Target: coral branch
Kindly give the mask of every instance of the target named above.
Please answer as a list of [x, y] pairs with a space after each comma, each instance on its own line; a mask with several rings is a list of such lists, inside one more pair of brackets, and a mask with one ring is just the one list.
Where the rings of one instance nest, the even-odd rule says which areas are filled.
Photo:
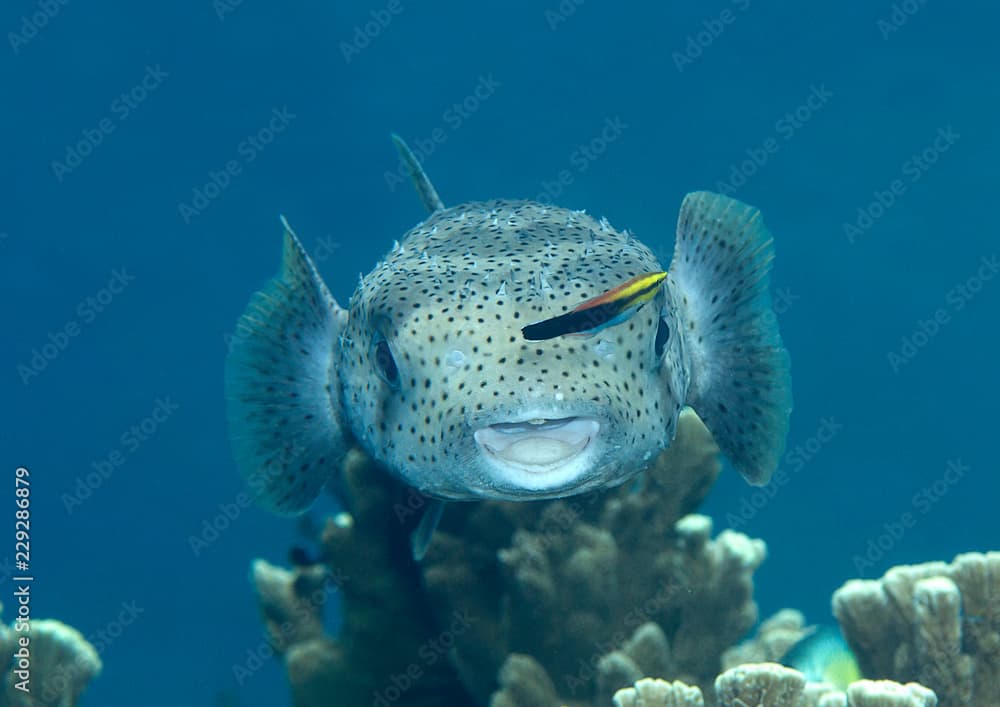
[[833, 599], [834, 611], [865, 675], [872, 678], [888, 678], [901, 681], [918, 681], [936, 691], [942, 707], [995, 707], [1000, 689], [1000, 551], [984, 554], [972, 553], [960, 555], [949, 565], [939, 562], [892, 568], [878, 581], [851, 580], [836, 592]]

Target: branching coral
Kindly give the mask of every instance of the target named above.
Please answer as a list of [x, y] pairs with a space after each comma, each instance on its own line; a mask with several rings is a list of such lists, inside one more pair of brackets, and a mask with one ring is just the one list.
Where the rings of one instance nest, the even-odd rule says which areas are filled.
[[658, 679], [645, 678], [636, 682], [633, 687], [625, 688], [619, 691], [614, 695], [613, 700], [615, 707], [703, 707], [704, 700], [700, 689], [686, 685], [678, 681], [670, 682]]
[[798, 610], [786, 609], [777, 613], [760, 624], [755, 636], [724, 652], [722, 658], [723, 668], [727, 669], [749, 663], [777, 662], [784, 658], [791, 648], [808, 636], [812, 634], [815, 628], [806, 626], [804, 617]]
[[686, 679], [695, 684], [710, 685], [721, 668], [721, 654], [756, 623], [757, 611], [752, 599], [752, 574], [766, 556], [763, 543], [726, 530], [713, 540], [710, 518], [684, 515], [700, 502], [718, 472], [717, 449], [695, 414], [682, 415], [677, 440], [645, 477], [642, 489], [622, 488], [601, 494], [542, 504], [484, 504], [448, 516], [424, 563], [425, 590], [439, 618], [460, 611], [476, 618], [474, 628], [456, 640], [454, 656], [460, 675], [481, 704], [487, 701], [499, 669], [509, 654], [532, 655], [563, 700], [607, 704], [616, 690], [646, 676]]
[[0, 697], [0, 707], [74, 707], [89, 682], [101, 673], [102, 667], [100, 658], [93, 646], [75, 629], [55, 620], [33, 620], [30, 624], [30, 632], [16, 632], [10, 627], [0, 625], [0, 642], [6, 673]]
[[[342, 514], [328, 521], [322, 533], [322, 564], [288, 571], [255, 561], [253, 575], [271, 647], [284, 656], [296, 707], [329, 706], [332, 694], [344, 705], [417, 704], [437, 700], [458, 706], [469, 702], [438, 640], [441, 634], [424, 600], [418, 568], [411, 560], [405, 521], [414, 513], [403, 490], [359, 453], [351, 453], [345, 463], [344, 480], [353, 502], [352, 514]], [[321, 610], [335, 587], [342, 594], [343, 630], [336, 640], [322, 633]]]
[[452, 704], [525, 703], [551, 698], [609, 705], [615, 691], [647, 676], [679, 679], [709, 687], [721, 668], [721, 654], [747, 632], [758, 619], [752, 596], [752, 575], [767, 554], [763, 542], [726, 530], [713, 539], [708, 517], [688, 515], [705, 496], [719, 472], [718, 449], [696, 415], [687, 410], [681, 417], [676, 440], [638, 483], [601, 493], [552, 502], [455, 504], [449, 507], [421, 565], [411, 561], [407, 540], [423, 500], [395, 483], [359, 453], [348, 456], [343, 480], [352, 502], [351, 512], [328, 522], [322, 538], [322, 564], [340, 577], [345, 629], [336, 640], [322, 634], [318, 602], [305, 598], [323, 586], [322, 567], [287, 572], [257, 562], [254, 573], [272, 646], [286, 658], [297, 706], [320, 704], [331, 691], [349, 704], [382, 700], [417, 705], [424, 694], [449, 695]]
[[499, 677], [500, 688], [490, 699], [490, 707], [552, 707], [559, 703], [554, 685], [543, 667], [529, 655], [511, 654], [500, 669]]
[[878, 581], [851, 580], [835, 593], [833, 602], [834, 611], [865, 676], [917, 681], [936, 691], [943, 707], [995, 707], [1000, 691], [1000, 551], [985, 554], [971, 553], [958, 556], [950, 565], [939, 562], [892, 568]]
[[772, 663], [763, 663], [738, 666], [727, 671], [718, 677], [715, 682], [715, 688], [721, 707], [797, 707], [805, 687], [805, 678], [801, 673], [781, 665]]
[[918, 684], [910, 683], [903, 685], [889, 681], [874, 681], [864, 680], [852, 684], [847, 690], [847, 700], [850, 707], [934, 707], [939, 703], [934, 692]]
[[[937, 702], [933, 692], [917, 684], [902, 685], [887, 681], [859, 681], [849, 686], [847, 693], [833, 691], [823, 686], [806, 684], [804, 676], [796, 671], [774, 663], [745, 664], [729, 670], [719, 676], [715, 683], [714, 695], [721, 707], [935, 707]], [[702, 690], [678, 682], [670, 683], [661, 680], [643, 679], [631, 687], [620, 690], [613, 698], [615, 707], [701, 707], [704, 703]]]
[[[412, 561], [408, 538], [426, 502], [355, 452], [345, 462], [343, 483], [352, 506], [324, 526], [320, 563], [288, 572], [257, 562], [254, 574], [271, 643], [285, 659], [297, 707], [342, 704], [522, 707], [670, 707], [683, 705], [791, 707], [929, 707], [935, 699], [925, 688], [865, 682], [844, 693], [823, 685], [807, 685], [801, 674], [773, 663], [810, 630], [798, 612], [783, 611], [761, 625], [755, 637], [732, 649], [758, 620], [751, 579], [767, 553], [763, 542], [726, 530], [714, 537], [710, 518], [692, 514], [719, 472], [718, 450], [697, 417], [688, 411], [681, 418], [676, 442], [636, 484], [595, 494], [541, 503], [450, 504], [421, 564]], [[940, 563], [891, 571], [881, 583], [855, 584], [837, 594], [840, 619], [869, 676], [926, 681], [946, 694], [988, 695], [996, 687], [997, 559], [993, 556], [962, 556], [951, 567]], [[340, 588], [344, 619], [341, 636], [324, 635], [319, 613], [332, 585]]]

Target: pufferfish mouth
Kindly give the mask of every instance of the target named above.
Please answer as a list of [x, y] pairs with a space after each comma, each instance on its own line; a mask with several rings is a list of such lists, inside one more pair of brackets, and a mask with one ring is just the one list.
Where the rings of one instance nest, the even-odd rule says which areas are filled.
[[552, 419], [541, 418], [516, 422], [497, 423], [479, 429], [474, 432], [475, 441], [488, 455], [507, 465], [530, 473], [541, 474], [558, 469], [579, 456], [597, 436], [600, 430], [600, 424], [594, 417], [574, 417]]

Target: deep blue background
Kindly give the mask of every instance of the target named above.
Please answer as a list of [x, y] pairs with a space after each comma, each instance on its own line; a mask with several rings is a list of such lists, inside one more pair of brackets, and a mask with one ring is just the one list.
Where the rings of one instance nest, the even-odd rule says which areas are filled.
[[[927, 3], [885, 39], [877, 23], [892, 14], [892, 2], [682, 2], [628, 9], [587, 0], [553, 30], [545, 13], [557, 4], [517, 1], [431, 5], [401, 0], [402, 12], [350, 63], [340, 46], [385, 3], [244, 3], [220, 20], [210, 0], [159, 4], [68, 3], [24, 46], [0, 45], [0, 284], [4, 343], [1, 362], [4, 465], [28, 464], [34, 473], [34, 615], [59, 617], [91, 635], [113, 621], [125, 601], [144, 610], [104, 651], [105, 672], [88, 693], [87, 704], [134, 705], [138, 685], [146, 706], [211, 704], [217, 691], [237, 691], [242, 705], [286, 704], [284, 677], [275, 661], [238, 689], [231, 668], [263, 639], [246, 572], [253, 556], [283, 562], [295, 525], [249, 508], [197, 558], [187, 540], [241, 489], [226, 443], [221, 384], [225, 339], [249, 294], [277, 269], [282, 212], [312, 250], [326, 237], [339, 245], [319, 266], [336, 297], [345, 302], [358, 278], [402, 232], [424, 216], [410, 188], [388, 189], [383, 174], [397, 165], [387, 134], [394, 129], [415, 143], [442, 127], [447, 138], [425, 161], [444, 201], [535, 196], [565, 168], [575, 177], [556, 202], [603, 216], [668, 254], [678, 206], [685, 192], [716, 185], [769, 137], [779, 146], [735, 194], [763, 209], [777, 243], [775, 287], [792, 295], [781, 326], [793, 359], [796, 406], [790, 445], [805, 444], [827, 417], [843, 427], [741, 528], [768, 541], [769, 557], [757, 576], [762, 611], [796, 605], [815, 621], [828, 621], [830, 592], [851, 576], [877, 576], [889, 566], [997, 547], [995, 450], [1000, 282], [991, 281], [895, 374], [886, 360], [980, 265], [1000, 250], [995, 205], [1000, 160], [995, 3]], [[180, 408], [70, 515], [61, 497], [166, 396]], [[244, 160], [237, 146], [284, 106], [296, 117], [201, 214], [186, 223], [177, 209], [230, 160]], [[948, 126], [961, 137], [852, 245], [842, 229]], [[38, 376], [23, 384], [17, 368], [69, 322], [79, 321], [78, 304], [99, 291], [119, 267], [135, 278]], [[721, 529], [743, 503], [761, 500], [733, 473], [726, 473], [707, 503]], [[51, 166], [105, 117], [116, 129], [61, 182]], [[584, 173], [575, 171], [572, 152], [598, 135], [607, 117], [619, 117], [628, 127]], [[170, 75], [123, 121], [111, 105], [155, 64]], [[680, 72], [673, 56], [727, 7], [733, 20]], [[483, 75], [500, 85], [459, 128], [444, 117], [450, 105], [468, 96]], [[913, 495], [942, 478], [949, 458], [971, 469], [924, 514]], [[915, 523], [867, 568], [854, 559], [907, 511]], [[776, 122], [802, 104], [815, 86], [833, 95], [790, 135]], [[0, 9], [0, 31], [17, 33], [37, 5], [19, 0]], [[7, 572], [2, 600], [10, 607]]]

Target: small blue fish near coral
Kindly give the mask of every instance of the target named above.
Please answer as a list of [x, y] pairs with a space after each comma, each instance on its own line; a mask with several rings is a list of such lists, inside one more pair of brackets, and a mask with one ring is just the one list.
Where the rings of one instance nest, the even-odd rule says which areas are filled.
[[838, 629], [830, 626], [822, 626], [796, 644], [781, 662], [804, 674], [809, 682], [824, 682], [840, 690], [846, 690], [849, 685], [863, 677], [856, 659]]
[[[792, 401], [788, 357], [782, 346], [768, 291], [773, 244], [757, 209], [709, 191], [689, 194], [681, 205], [674, 256], [668, 271], [638, 239], [580, 212], [529, 201], [470, 202], [446, 208], [407, 146], [394, 137], [430, 217], [409, 231], [358, 285], [345, 309], [334, 300], [299, 241], [286, 223], [281, 271], [250, 302], [238, 325], [226, 369], [228, 416], [236, 462], [261, 502], [275, 512], [294, 515], [306, 509], [338, 470], [349, 447], [358, 446], [405, 483], [436, 501], [488, 499], [525, 500], [558, 498], [618, 485], [640, 473], [672, 442], [682, 407], [693, 407], [735, 468], [752, 484], [767, 483], [783, 451]], [[415, 554], [421, 554], [441, 510], [435, 501], [414, 537]]]

